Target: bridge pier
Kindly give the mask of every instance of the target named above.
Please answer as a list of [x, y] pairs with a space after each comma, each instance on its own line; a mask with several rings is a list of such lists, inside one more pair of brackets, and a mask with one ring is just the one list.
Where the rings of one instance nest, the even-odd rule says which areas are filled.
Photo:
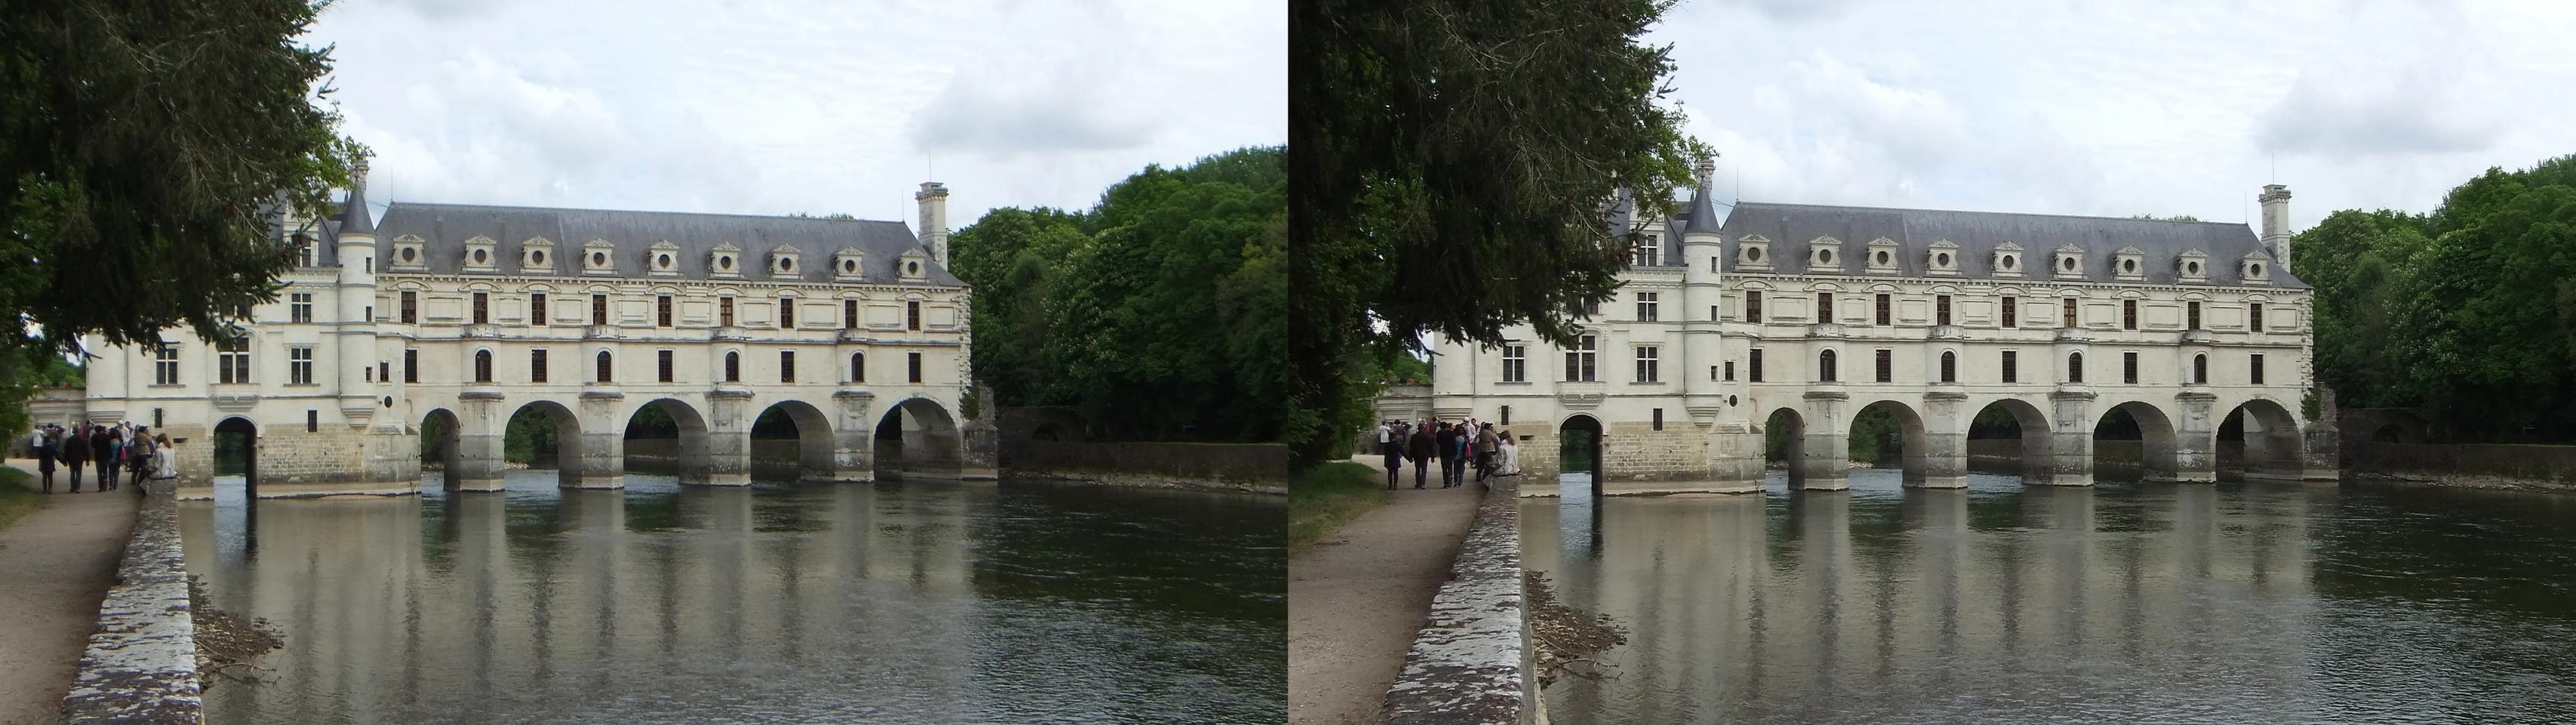
[[[752, 393], [739, 388], [718, 387], [707, 394], [710, 407], [704, 460], [697, 466], [705, 472], [700, 483], [713, 486], [746, 486], [750, 484], [750, 429], [759, 411], [751, 409]], [[684, 461], [683, 468], [692, 466]]]
[[2050, 394], [2054, 429], [2049, 435], [2046, 476], [2037, 478], [2026, 477], [2026, 482], [2054, 486], [2093, 486], [2093, 419], [2090, 409], [2095, 395], [2080, 385], [2067, 384]]
[[1847, 490], [1849, 486], [1849, 426], [1848, 395], [1838, 390], [1807, 392], [1804, 396], [1811, 419], [1805, 422], [1806, 433], [1795, 462], [1797, 487], [1804, 490]]
[[1967, 430], [1973, 413], [1959, 410], [1966, 394], [1953, 390], [1935, 390], [1925, 395], [1924, 411], [1921, 415], [1921, 445], [1905, 451], [1906, 485], [1921, 488], [1964, 488], [1966, 484], [1967, 462]]
[[577, 413], [581, 420], [578, 456], [559, 456], [563, 487], [589, 489], [623, 489], [625, 422], [620, 415], [624, 395], [614, 390], [590, 390], [582, 393]]
[[2174, 467], [2170, 480], [2185, 483], [2215, 483], [2217, 479], [2216, 435], [2219, 419], [2212, 409], [2217, 396], [2205, 391], [2189, 390], [2176, 395], [2178, 414], [2174, 422], [2175, 432]]
[[505, 434], [508, 418], [514, 411], [502, 410], [502, 395], [496, 391], [467, 391], [460, 395], [458, 407], [454, 412], [458, 419], [458, 450], [447, 473], [447, 487], [451, 490], [467, 492], [487, 492], [504, 490], [503, 465]]

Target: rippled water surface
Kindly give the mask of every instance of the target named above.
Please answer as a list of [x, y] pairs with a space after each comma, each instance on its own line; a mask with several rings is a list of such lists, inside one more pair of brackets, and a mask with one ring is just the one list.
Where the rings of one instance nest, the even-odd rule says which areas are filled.
[[508, 492], [357, 500], [244, 501], [237, 481], [182, 511], [189, 569], [203, 578], [216, 605], [273, 623], [287, 646], [261, 659], [261, 684], [220, 683], [207, 694], [213, 723], [645, 723], [970, 722], [1265, 723], [1285, 720], [1285, 504], [1273, 497], [1170, 493], [1031, 483], [765, 484], [750, 488], [681, 487], [671, 478], [629, 474], [626, 491], [558, 491], [553, 471], [511, 472]]
[[2012, 476], [1972, 476], [1969, 490], [1903, 490], [1894, 471], [1854, 471], [1853, 491], [1790, 493], [1777, 471], [1765, 497], [1587, 500], [1571, 487], [1563, 499], [1523, 503], [1525, 564], [1547, 573], [1569, 604], [1611, 615], [1631, 631], [1629, 644], [1604, 653], [1606, 677], [1562, 681], [1545, 691], [1556, 723], [2075, 723], [2576, 722], [2576, 496], [2270, 484], [2158, 484], [2106, 482], [2094, 488], [2024, 487]]

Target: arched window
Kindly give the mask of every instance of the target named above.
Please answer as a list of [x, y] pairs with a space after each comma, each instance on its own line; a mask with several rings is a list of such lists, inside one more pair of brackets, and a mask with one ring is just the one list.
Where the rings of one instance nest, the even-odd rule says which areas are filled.
[[1837, 380], [1836, 352], [1829, 349], [1820, 353], [1818, 360], [1819, 369], [1818, 380], [1822, 382], [1833, 382]]
[[2198, 384], [2207, 384], [2208, 367], [2206, 354], [2196, 354], [2193, 363], [2193, 383]]
[[478, 349], [475, 355], [474, 362], [474, 380], [479, 383], [491, 383], [493, 378], [492, 367], [492, 355], [488, 349]]
[[2083, 383], [2083, 359], [2080, 352], [2070, 353], [2068, 360], [2067, 383]]
[[725, 358], [724, 377], [725, 382], [739, 382], [739, 376], [740, 368], [738, 351], [728, 351]]
[[1945, 351], [1941, 354], [1940, 365], [1940, 382], [1947, 383], [1956, 383], [1956, 357], [1954, 351]]
[[602, 383], [612, 382], [612, 358], [610, 352], [603, 350], [596, 355], [596, 381]]
[[865, 382], [865, 373], [864, 352], [853, 352], [850, 359], [850, 382]]

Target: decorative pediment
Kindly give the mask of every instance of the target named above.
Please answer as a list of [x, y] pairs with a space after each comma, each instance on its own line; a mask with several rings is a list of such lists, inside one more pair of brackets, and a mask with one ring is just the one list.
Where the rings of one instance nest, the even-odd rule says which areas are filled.
[[707, 263], [711, 276], [722, 277], [737, 277], [741, 276], [740, 257], [741, 249], [730, 241], [719, 244], [711, 250]]
[[1807, 258], [1809, 271], [1839, 271], [1844, 261], [1841, 251], [1842, 241], [1829, 236], [1819, 236], [1809, 241], [1810, 250]]
[[2143, 260], [2144, 252], [2133, 246], [2125, 246], [2114, 253], [2113, 269], [2117, 277], [2122, 280], [2134, 281], [2143, 279], [2145, 268]]
[[594, 238], [584, 244], [583, 269], [586, 274], [614, 274], [613, 262], [614, 244], [603, 238]]
[[466, 271], [491, 271], [496, 261], [496, 241], [487, 236], [477, 234], [463, 241], [462, 262]]
[[2240, 260], [2239, 280], [2245, 284], [2269, 285], [2269, 274], [2275, 261], [2266, 253], [2258, 251], [2247, 255]]
[[1891, 274], [1896, 272], [1898, 268], [1897, 252], [1898, 242], [1886, 237], [1878, 237], [1867, 244], [1865, 264], [1868, 271], [1874, 274]]
[[1750, 234], [1739, 238], [1737, 257], [1739, 268], [1763, 270], [1769, 269], [1772, 263], [1772, 255], [1769, 246], [1771, 241], [1759, 234]]
[[906, 251], [899, 256], [896, 265], [899, 276], [906, 281], [916, 281], [926, 279], [929, 256], [918, 247]]
[[2198, 249], [2190, 249], [2177, 256], [2176, 272], [2183, 281], [2206, 281], [2208, 268], [2206, 254]]
[[522, 242], [521, 274], [547, 274], [554, 271], [557, 260], [553, 250], [553, 242], [541, 236], [535, 236]]
[[406, 233], [395, 237], [393, 250], [389, 258], [392, 266], [400, 268], [419, 268], [425, 265], [422, 249], [424, 241], [420, 236]]
[[836, 280], [858, 280], [864, 275], [864, 254], [856, 248], [844, 247], [835, 253], [833, 270]]
[[655, 276], [675, 276], [680, 273], [677, 264], [681, 247], [665, 238], [647, 248], [645, 259], [648, 274]]
[[2052, 254], [2051, 273], [2060, 278], [2075, 278], [2084, 276], [2083, 264], [2084, 248], [2068, 242], [2056, 248]]
[[1990, 263], [1996, 276], [2003, 277], [2021, 277], [2024, 271], [2023, 248], [2016, 243], [2007, 241], [1995, 247]]
[[1958, 245], [1946, 239], [1937, 239], [1928, 246], [1925, 259], [1925, 268], [1928, 273], [1935, 275], [1958, 275]]
[[782, 244], [772, 250], [769, 254], [768, 267], [772, 276], [795, 276], [802, 273], [800, 262], [801, 251], [792, 245]]

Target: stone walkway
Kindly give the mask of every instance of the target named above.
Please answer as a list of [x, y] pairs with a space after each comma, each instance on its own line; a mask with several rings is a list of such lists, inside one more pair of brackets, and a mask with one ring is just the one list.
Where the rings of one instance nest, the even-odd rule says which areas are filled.
[[[59, 721], [61, 709], [94, 626], [100, 603], [111, 583], [125, 542], [133, 526], [140, 497], [127, 487], [110, 492], [93, 492], [86, 474], [83, 494], [57, 494], [47, 507], [0, 529], [0, 725], [51, 725]], [[33, 473], [35, 461], [11, 458], [7, 464]], [[57, 472], [57, 492], [64, 490], [65, 473]]]
[[[1363, 514], [1289, 562], [1289, 696], [1291, 725], [1364, 725], [1378, 721], [1379, 710], [1428, 611], [1434, 593], [1449, 577], [1449, 570], [1483, 493], [1472, 481], [1460, 488], [1438, 489], [1436, 463], [1427, 490], [1412, 490], [1410, 467], [1403, 471], [1403, 486], [1387, 505]], [[1378, 467], [1383, 459], [1360, 461]]]

